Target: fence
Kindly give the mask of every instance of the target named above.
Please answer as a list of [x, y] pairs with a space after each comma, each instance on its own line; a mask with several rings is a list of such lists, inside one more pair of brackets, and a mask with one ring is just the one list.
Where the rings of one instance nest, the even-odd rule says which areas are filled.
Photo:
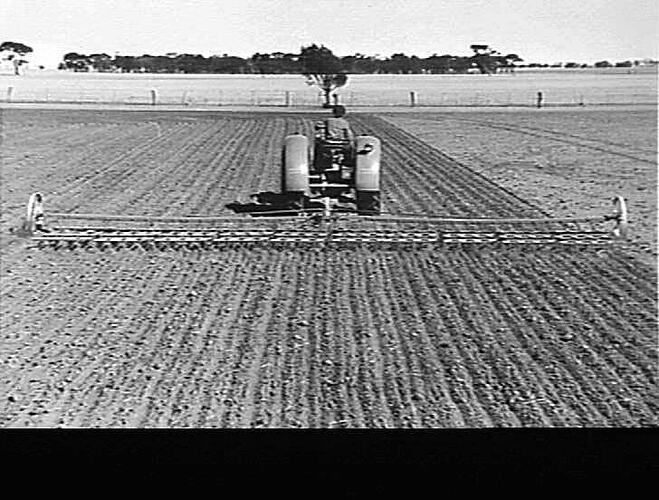
[[[32, 89], [14, 85], [6, 88], [4, 95], [0, 95], [0, 102], [13, 103], [72, 103], [207, 106], [213, 107], [234, 106], [318, 107], [324, 102], [323, 95], [310, 92], [297, 92], [286, 90], [260, 91], [250, 90], [238, 90], [186, 89], [178, 90], [149, 88], [83, 89], [60, 88]], [[344, 91], [339, 93], [339, 102], [350, 107], [370, 107], [381, 106], [404, 107], [449, 107], [514, 106], [525, 107], [548, 106], [623, 105], [637, 104], [657, 105], [657, 93], [629, 93], [596, 91], [589, 93], [557, 92], [543, 92], [539, 103], [538, 91], [447, 92], [385, 91]]]

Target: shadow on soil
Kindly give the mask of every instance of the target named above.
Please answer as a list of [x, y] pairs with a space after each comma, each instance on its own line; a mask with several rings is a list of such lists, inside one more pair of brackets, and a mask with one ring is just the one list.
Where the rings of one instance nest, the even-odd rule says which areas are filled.
[[[250, 202], [242, 203], [235, 201], [224, 206], [235, 213], [246, 213], [253, 216], [266, 215], [297, 215], [299, 210], [303, 209], [308, 210], [322, 210], [324, 207], [322, 201], [304, 196], [300, 196], [271, 192], [261, 192], [250, 196]], [[337, 198], [339, 203], [349, 203], [354, 202], [353, 198], [341, 196]], [[343, 211], [340, 206], [334, 210]], [[345, 211], [350, 211], [346, 206]]]

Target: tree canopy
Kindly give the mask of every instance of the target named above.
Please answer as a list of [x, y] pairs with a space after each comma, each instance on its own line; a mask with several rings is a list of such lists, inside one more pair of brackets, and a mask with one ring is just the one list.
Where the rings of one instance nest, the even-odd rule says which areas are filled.
[[22, 43], [9, 41], [4, 41], [0, 46], [0, 52], [7, 51], [15, 52], [17, 55], [24, 56], [34, 51], [32, 48]]

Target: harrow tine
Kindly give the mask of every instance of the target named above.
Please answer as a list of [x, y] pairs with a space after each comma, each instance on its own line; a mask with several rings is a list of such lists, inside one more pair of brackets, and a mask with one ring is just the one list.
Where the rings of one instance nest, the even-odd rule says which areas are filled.
[[507, 229], [490, 225], [450, 221], [444, 226], [425, 224], [423, 220], [415, 225], [379, 225], [372, 220], [363, 225], [352, 226], [349, 220], [335, 222], [328, 227], [291, 227], [287, 225], [273, 226], [184, 228], [102, 228], [68, 227], [54, 228], [48, 233], [40, 233], [33, 238], [39, 246], [50, 246], [54, 248], [81, 249], [98, 248], [101, 252], [128, 249], [148, 251], [223, 249], [221, 248], [267, 246], [275, 248], [340, 246], [349, 247], [362, 245], [397, 248], [464, 245], [538, 245], [543, 244], [570, 245], [602, 245], [617, 241], [610, 233], [598, 230], [579, 230], [577, 225], [570, 226], [565, 224], [548, 229], [536, 224], [526, 228], [513, 224]]

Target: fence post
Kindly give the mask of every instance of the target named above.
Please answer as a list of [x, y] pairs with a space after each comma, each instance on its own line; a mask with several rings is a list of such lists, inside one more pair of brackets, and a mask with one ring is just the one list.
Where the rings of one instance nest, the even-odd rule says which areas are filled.
[[417, 94], [415, 91], [411, 91], [410, 94], [410, 105], [411, 107], [415, 107], [416, 106], [417, 98]]
[[7, 102], [11, 102], [12, 95], [14, 87], [13, 86], [9, 86], [7, 89]]
[[290, 107], [291, 105], [291, 92], [289, 91], [285, 91], [285, 105], [286, 107]]
[[157, 103], [157, 92], [155, 89], [151, 89], [150, 92], [151, 101], [151, 105], [156, 105]]

